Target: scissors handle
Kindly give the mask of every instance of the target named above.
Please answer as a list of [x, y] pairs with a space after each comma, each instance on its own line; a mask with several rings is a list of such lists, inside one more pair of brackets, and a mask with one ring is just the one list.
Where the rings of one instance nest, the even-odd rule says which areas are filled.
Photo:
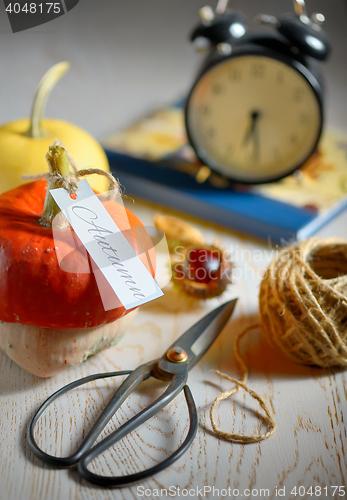
[[[153, 369], [158, 361], [154, 361], [143, 365], [133, 371], [123, 371], [91, 375], [71, 383], [57, 391], [44, 402], [37, 411], [30, 424], [28, 432], [28, 442], [31, 449], [38, 457], [52, 465], [65, 466], [71, 466], [78, 462], [78, 471], [86, 480], [102, 486], [120, 486], [143, 478], [158, 472], [172, 463], [180, 457], [190, 445], [193, 440], [197, 430], [198, 423], [196, 407], [189, 388], [185, 385], [188, 375], [187, 370], [173, 376], [169, 385], [162, 395], [151, 404], [93, 447], [92, 447], [97, 437], [124, 401], [136, 387], [153, 374]], [[174, 399], [182, 389], [184, 389], [190, 420], [190, 427], [186, 438], [182, 445], [170, 456], [162, 462], [151, 468], [132, 475], [115, 477], [99, 476], [89, 471], [87, 467], [91, 461], [162, 409]], [[34, 438], [35, 427], [43, 412], [60, 396], [77, 387], [94, 380], [122, 375], [128, 375], [111, 399], [92, 427], [88, 434], [74, 454], [67, 457], [58, 457], [45, 453], [38, 445]]]
[[192, 443], [196, 434], [198, 426], [198, 419], [196, 406], [191, 392], [188, 386], [184, 384], [183, 389], [188, 409], [190, 423], [188, 433], [183, 443], [179, 448], [163, 461], [150, 468], [130, 475], [114, 476], [104, 476], [93, 473], [88, 468], [88, 464], [95, 458], [124, 437], [135, 428], [155, 414], [161, 409], [168, 404], [166, 393], [171, 393], [169, 400], [172, 400], [173, 383], [181, 385], [180, 376], [175, 376], [173, 380], [162, 396], [151, 405], [130, 420], [109, 436], [100, 442], [89, 451], [84, 454], [78, 463], [77, 468], [80, 475], [88, 481], [100, 486], [109, 487], [120, 487], [143, 479], [159, 472], [169, 466], [183, 455]]
[[[116, 376], [128, 375], [133, 372], [129, 369], [128, 371], [106, 372], [108, 373], [95, 374], [82, 378], [66, 385], [51, 395], [38, 409], [30, 423], [28, 431], [28, 444], [32, 451], [42, 460], [52, 465], [63, 466], [70, 466], [76, 463], [82, 455], [87, 449], [86, 445], [91, 446], [102, 429], [96, 435], [90, 445], [88, 444], [91, 439], [90, 433], [94, 430], [95, 424], [76, 452], [72, 455], [68, 457], [57, 457], [46, 453], [39, 447], [35, 439], [35, 427], [39, 419], [48, 407], [57, 399], [64, 394], [76, 388], [89, 382], [103, 378], [108, 378]], [[96, 423], [101, 419], [99, 418]]]

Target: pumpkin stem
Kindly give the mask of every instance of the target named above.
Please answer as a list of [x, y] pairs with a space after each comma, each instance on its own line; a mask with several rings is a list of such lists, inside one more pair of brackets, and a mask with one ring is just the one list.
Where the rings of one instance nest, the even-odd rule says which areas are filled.
[[[51, 176], [48, 181], [46, 197], [42, 216], [39, 222], [46, 227], [52, 227], [53, 220], [61, 211], [50, 193], [50, 189], [62, 188], [65, 181], [57, 176]], [[49, 147], [49, 151], [46, 156], [50, 173], [53, 174], [59, 174], [64, 177], [70, 176], [69, 160], [67, 152], [63, 147], [56, 145]], [[55, 221], [55, 226], [62, 227], [67, 227], [69, 225], [63, 213], [59, 221]]]
[[50, 68], [44, 75], [39, 83], [35, 96], [31, 116], [30, 127], [25, 135], [34, 138], [44, 137], [46, 135], [41, 126], [41, 122], [47, 100], [53, 88], [58, 81], [66, 72], [71, 65], [67, 62], [61, 62]]

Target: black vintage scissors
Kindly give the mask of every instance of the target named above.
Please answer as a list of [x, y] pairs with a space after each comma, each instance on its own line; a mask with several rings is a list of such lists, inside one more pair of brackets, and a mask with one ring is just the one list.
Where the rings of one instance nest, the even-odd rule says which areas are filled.
[[[170, 465], [186, 451], [194, 439], [198, 425], [197, 410], [190, 390], [186, 383], [188, 376], [188, 371], [202, 358], [224, 327], [233, 312], [237, 298], [214, 309], [184, 333], [164, 354], [160, 359], [144, 364], [133, 371], [122, 371], [90, 375], [67, 385], [53, 394], [43, 403], [34, 416], [29, 426], [28, 439], [31, 450], [41, 459], [53, 465], [62, 466], [71, 466], [77, 463], [77, 470], [83, 478], [98, 485], [109, 487], [117, 487], [141, 480], [162, 470]], [[183, 389], [189, 412], [190, 424], [189, 431], [182, 445], [171, 455], [160, 463], [148, 469], [134, 474], [122, 476], [102, 476], [91, 472], [88, 468], [89, 463], [166, 406], [179, 394]], [[68, 457], [58, 457], [47, 454], [38, 447], [34, 435], [35, 427], [40, 417], [50, 404], [63, 394], [81, 385], [97, 379], [111, 377], [119, 375], [128, 375], [113, 396], [75, 453]], [[124, 401], [142, 382], [152, 377], [170, 382], [164, 393], [146, 408], [141, 411], [108, 436], [94, 446], [93, 445], [98, 436]]]

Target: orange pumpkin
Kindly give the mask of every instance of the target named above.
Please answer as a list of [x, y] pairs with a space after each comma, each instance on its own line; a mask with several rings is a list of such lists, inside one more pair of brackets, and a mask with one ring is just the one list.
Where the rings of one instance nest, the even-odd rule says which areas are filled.
[[[99, 290], [100, 284], [90, 270], [90, 256], [78, 247], [68, 247], [72, 230], [70, 227], [54, 228], [44, 226], [39, 222], [43, 212], [47, 189], [47, 181], [41, 180], [26, 184], [0, 195], [0, 346], [13, 359], [27, 370], [42, 376], [47, 376], [57, 373], [63, 369], [82, 360], [100, 348], [111, 344], [113, 340], [107, 332], [105, 337], [105, 326], [123, 318], [127, 313], [106, 281], [104, 285], [113, 296], [115, 307], [105, 311]], [[104, 201], [104, 206], [154, 277], [155, 252], [151, 241], [138, 218], [114, 200]], [[90, 338], [90, 344], [81, 343], [79, 352], [69, 361], [66, 342], [66, 331], [70, 332], [71, 341], [77, 344], [85, 332]], [[57, 255], [58, 246], [67, 255], [69, 267], [74, 272], [67, 272], [63, 270]], [[51, 355], [56, 344], [62, 345], [61, 338], [64, 338], [64, 352], [56, 353], [55, 357], [60, 359], [52, 362]], [[18, 341], [22, 350], [35, 347], [27, 358], [33, 360], [28, 363], [22, 353], [18, 353]], [[44, 335], [46, 339], [45, 346], [50, 343], [50, 353], [43, 349], [39, 340]], [[37, 365], [40, 361], [37, 354], [48, 357], [48, 364], [44, 361], [39, 371]], [[134, 230], [139, 227], [144, 229], [139, 232]], [[112, 327], [116, 334], [119, 327]], [[58, 333], [65, 330], [60, 339]], [[14, 347], [17, 342], [16, 354]]]
[[[57, 256], [56, 245], [69, 245], [69, 240], [64, 233], [72, 231], [70, 227], [54, 229], [54, 238], [52, 229], [39, 224], [43, 209], [48, 182], [41, 180], [24, 185], [0, 195], [0, 321], [38, 326], [46, 328], [67, 329], [91, 327], [114, 321], [126, 312], [120, 301], [118, 307], [105, 311], [93, 272], [84, 272], [90, 267], [86, 260], [86, 255], [73, 247], [64, 251], [71, 261], [69, 267], [77, 270], [73, 272], [67, 272], [61, 269]], [[113, 199], [103, 204], [118, 226], [124, 233], [131, 245], [139, 252], [139, 246], [151, 248], [149, 236], [143, 231], [142, 242], [136, 242], [132, 232], [128, 231], [129, 223], [133, 230], [142, 225], [138, 218], [129, 210], [124, 211], [123, 207]], [[153, 275], [154, 271], [151, 263], [154, 259], [154, 249], [150, 250], [151, 262], [142, 254], [141, 259]]]

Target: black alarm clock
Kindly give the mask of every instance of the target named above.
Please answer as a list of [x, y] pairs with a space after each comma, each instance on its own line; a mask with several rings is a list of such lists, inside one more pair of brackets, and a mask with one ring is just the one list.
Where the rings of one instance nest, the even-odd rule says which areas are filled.
[[326, 60], [330, 51], [330, 44], [327, 36], [319, 24], [325, 19], [320, 13], [309, 19], [306, 13], [304, 0], [294, 0], [295, 12], [277, 18], [265, 15], [257, 16], [261, 23], [270, 25], [271, 30], [247, 33], [247, 21], [241, 13], [226, 9], [227, 0], [220, 0], [215, 12], [208, 6], [200, 11], [202, 22], [193, 31], [191, 39], [199, 48], [208, 49], [208, 54], [187, 99], [185, 110], [185, 121], [188, 138], [199, 159], [214, 172], [239, 183], [262, 183], [278, 180], [300, 168], [309, 158], [315, 150], [321, 135], [323, 123], [323, 83], [318, 61]]

